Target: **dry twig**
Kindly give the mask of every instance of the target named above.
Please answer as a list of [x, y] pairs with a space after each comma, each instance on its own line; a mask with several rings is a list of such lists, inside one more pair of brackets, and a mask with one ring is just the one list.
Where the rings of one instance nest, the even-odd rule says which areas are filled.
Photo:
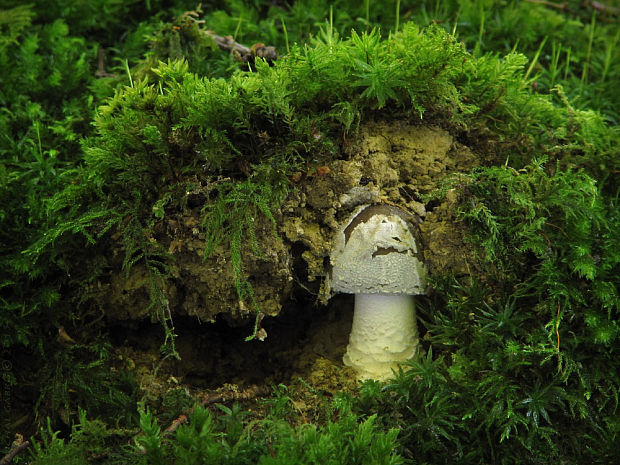
[[24, 439], [21, 434], [17, 433], [13, 442], [10, 449], [5, 456], [0, 459], [0, 465], [6, 465], [10, 464], [15, 456], [30, 446], [30, 442]]
[[[257, 397], [268, 394], [270, 391], [269, 387], [256, 385], [243, 390], [238, 391], [235, 386], [230, 387], [225, 390], [221, 390], [217, 392], [207, 393], [201, 396], [200, 400], [203, 405], [208, 405], [221, 402], [240, 401], [244, 401], [251, 400]], [[165, 431], [166, 435], [173, 433], [183, 424], [188, 423], [189, 419], [188, 417], [193, 411], [193, 406], [189, 411], [178, 416]]]
[[592, 8], [602, 13], [610, 14], [615, 16], [620, 15], [620, 8], [608, 5], [600, 2], [594, 1], [590, 1], [586, 2], [583, 2], [589, 4]]
[[[202, 32], [212, 38], [221, 50], [227, 51], [232, 53], [236, 60], [246, 63], [253, 63], [256, 58], [262, 58], [270, 63], [277, 59], [277, 52], [274, 46], [267, 46], [262, 43], [255, 44], [251, 47], [248, 47], [235, 41], [232, 36], [221, 36], [210, 30], [207, 30]], [[202, 25], [206, 21], [198, 19], [202, 11], [202, 4], [199, 4], [195, 10], [187, 11], [181, 16], [181, 20], [189, 20]]]
[[277, 50], [272, 46], [266, 46], [262, 43], [258, 43], [249, 48], [246, 46], [235, 41], [232, 36], [220, 36], [211, 31], [203, 31], [208, 35], [213, 38], [218, 47], [223, 50], [231, 52], [237, 61], [249, 63], [253, 62], [257, 58], [263, 58], [268, 62], [272, 62], [277, 59]]
[[103, 47], [99, 44], [98, 51], [98, 69], [96, 73], [95, 72], [95, 77], [114, 77], [117, 75], [112, 73], [108, 73], [105, 68], [105, 51]]

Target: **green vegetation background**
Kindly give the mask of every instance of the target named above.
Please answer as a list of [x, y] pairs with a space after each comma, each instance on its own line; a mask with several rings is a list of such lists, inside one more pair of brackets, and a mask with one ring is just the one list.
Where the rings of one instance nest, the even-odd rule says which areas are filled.
[[[19, 5], [0, 0], [0, 341], [2, 352], [1, 453], [8, 451], [14, 433], [32, 416], [41, 428], [29, 453], [15, 457], [15, 463], [293, 463], [620, 463], [618, 394], [620, 220], [618, 210], [620, 74], [619, 10], [605, 3], [508, 1], [361, 2], [293, 1], [216, 2], [191, 15], [197, 4], [181, 1], [56, 0]], [[210, 247], [227, 243], [235, 266], [239, 296], [252, 306], [252, 288], [244, 279], [240, 242], [253, 234], [248, 215], [270, 215], [291, 189], [288, 179], [310, 157], [337, 157], [339, 140], [368, 118], [377, 116], [440, 123], [493, 162], [446, 182], [435, 198], [456, 189], [460, 215], [497, 285], [490, 289], [469, 278], [438, 277], [420, 315], [431, 337], [427, 353], [387, 386], [366, 381], [357, 396], [340, 395], [325, 401], [324, 423], [299, 426], [286, 386], [276, 388], [263, 417], [222, 406], [217, 416], [196, 405], [188, 423], [169, 435], [162, 432], [153, 413], [140, 403], [135, 381], [128, 374], [110, 369], [112, 349], [97, 304], [96, 278], [109, 267], [103, 252], [113, 231], [125, 245], [124, 271], [139, 261], [147, 267], [152, 313], [165, 327], [162, 356], [176, 356], [173, 327], [162, 290], [170, 257], [147, 237], [155, 222], [187, 202], [185, 191], [211, 185], [222, 174], [231, 180], [210, 188], [202, 226]], [[249, 69], [217, 49], [202, 29], [233, 35], [239, 43], [275, 45], [282, 56], [272, 66], [258, 59]], [[89, 344], [63, 344], [57, 330], [65, 326]], [[172, 418], [192, 401], [181, 396], [167, 414]], [[106, 49], [107, 67], [100, 69], [98, 48]]]

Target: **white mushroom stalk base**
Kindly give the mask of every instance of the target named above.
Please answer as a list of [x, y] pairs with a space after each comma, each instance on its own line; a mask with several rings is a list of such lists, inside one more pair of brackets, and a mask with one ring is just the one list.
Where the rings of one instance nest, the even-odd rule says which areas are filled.
[[397, 370], [398, 364], [408, 360], [416, 354], [419, 342], [415, 314], [414, 297], [406, 295], [356, 294], [353, 322], [347, 351], [343, 358], [345, 365], [353, 367], [357, 371], [359, 379], [371, 379], [384, 380], [393, 376], [392, 370]]

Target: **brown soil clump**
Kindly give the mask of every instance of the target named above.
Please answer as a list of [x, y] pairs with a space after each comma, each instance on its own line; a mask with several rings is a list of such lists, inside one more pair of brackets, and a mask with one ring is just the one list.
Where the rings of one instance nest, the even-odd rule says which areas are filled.
[[465, 230], [455, 216], [455, 196], [448, 195], [446, 199], [428, 209], [423, 199], [441, 187], [441, 182], [449, 175], [467, 172], [480, 163], [479, 159], [466, 147], [454, 140], [448, 132], [438, 127], [418, 126], [400, 122], [377, 122], [363, 126], [358, 137], [349, 144], [345, 159], [336, 160], [329, 167], [329, 172], [324, 176], [307, 178], [300, 182], [297, 195], [291, 197], [284, 209], [283, 232], [288, 240], [301, 245], [303, 249], [301, 256], [306, 265], [305, 276], [308, 282], [321, 281], [319, 301], [326, 302], [330, 297], [330, 291], [324, 282], [329, 272], [329, 257], [333, 244], [332, 239], [343, 223], [358, 206], [383, 202], [397, 206], [422, 218], [421, 229], [425, 261], [432, 276], [447, 273], [459, 274], [476, 272], [479, 268], [473, 252], [464, 241]]

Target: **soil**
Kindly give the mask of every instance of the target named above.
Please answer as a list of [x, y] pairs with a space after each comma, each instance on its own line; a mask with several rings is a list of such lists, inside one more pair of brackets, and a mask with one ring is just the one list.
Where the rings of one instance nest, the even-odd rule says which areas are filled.
[[120, 324], [112, 330], [119, 364], [135, 376], [140, 386], [144, 401], [158, 411], [166, 410], [165, 399], [181, 387], [191, 398], [206, 400], [213, 399], [220, 403], [241, 402], [255, 404], [259, 398], [269, 395], [276, 386], [287, 385], [288, 392], [302, 418], [317, 415], [318, 404], [326, 396], [330, 397], [337, 392], [353, 392], [359, 387], [351, 368], [343, 366], [342, 360], [348, 341], [353, 311], [353, 297], [342, 295], [333, 299], [327, 307], [294, 302], [288, 303], [277, 317], [265, 317], [261, 323], [268, 336], [262, 341], [255, 339], [246, 343], [245, 337], [252, 332], [252, 324], [231, 326], [222, 318], [217, 318], [214, 323], [200, 324], [193, 318], [186, 317], [176, 320], [176, 346], [181, 359], [161, 360], [159, 349], [164, 334], [159, 324], [142, 321], [138, 326]]
[[[243, 322], [253, 315], [253, 310], [247, 308], [245, 303], [239, 300], [235, 285], [235, 279], [227, 244], [219, 244], [209, 257], [205, 257], [205, 234], [201, 226], [201, 207], [189, 208], [181, 214], [171, 215], [157, 225], [150, 240], [160, 243], [172, 257], [171, 278], [166, 281], [165, 294], [173, 315], [194, 317], [203, 322], [214, 322], [218, 314], [225, 313], [229, 319]], [[290, 295], [292, 282], [290, 254], [286, 245], [275, 233], [269, 220], [260, 215], [254, 222], [254, 232], [262, 253], [255, 253], [249, 243], [242, 244], [241, 253], [247, 280], [251, 283], [258, 306], [265, 315], [276, 315], [281, 311], [283, 301]], [[107, 317], [114, 320], [141, 320], [149, 315], [148, 273], [144, 265], [139, 264], [132, 266], [129, 274], [121, 273], [111, 276], [102, 299], [102, 306]], [[120, 264], [125, 251], [120, 244], [111, 251], [112, 259]]]
[[283, 233], [288, 240], [297, 245], [306, 267], [301, 277], [311, 283], [318, 280], [319, 301], [326, 303], [332, 295], [328, 285], [329, 257], [335, 235], [346, 223], [354, 211], [363, 205], [382, 203], [394, 205], [413, 214], [422, 221], [412, 224], [411, 228], [419, 228], [424, 252], [424, 260], [431, 276], [451, 273], [456, 275], [481, 273], [475, 254], [464, 241], [465, 228], [457, 219], [456, 208], [457, 199], [454, 192], [448, 192], [444, 199], [424, 202], [425, 197], [440, 189], [447, 176], [468, 172], [481, 161], [466, 147], [459, 143], [443, 128], [415, 125], [400, 121], [390, 122], [381, 121], [368, 124], [361, 129], [359, 136], [350, 143], [343, 159], [334, 161], [329, 167], [329, 172], [322, 176], [307, 176], [299, 183], [297, 195], [291, 196], [284, 210]]

